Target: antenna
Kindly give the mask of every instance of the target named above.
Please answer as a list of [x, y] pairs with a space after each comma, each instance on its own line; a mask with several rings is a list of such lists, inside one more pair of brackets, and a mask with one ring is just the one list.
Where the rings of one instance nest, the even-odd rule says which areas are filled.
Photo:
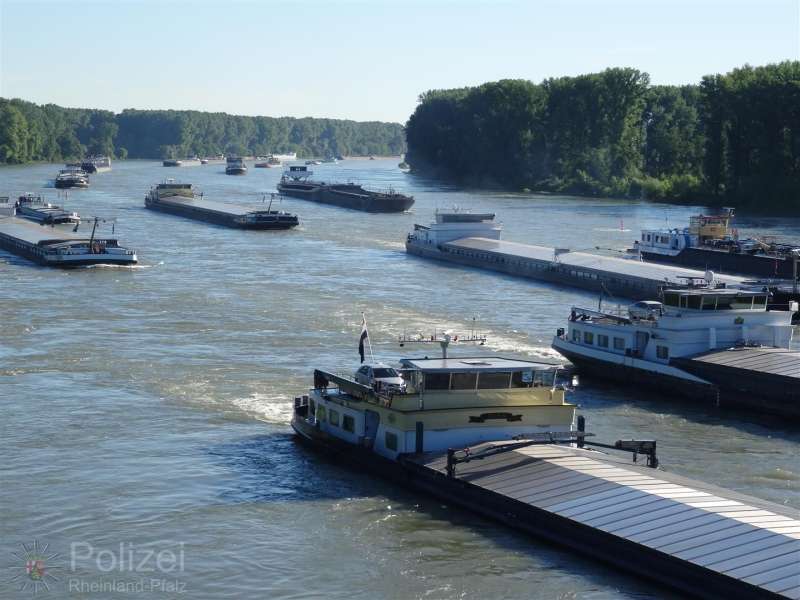
[[486, 343], [487, 339], [485, 335], [477, 333], [476, 326], [476, 317], [472, 317], [472, 327], [469, 334], [465, 336], [461, 336], [448, 331], [438, 332], [436, 329], [431, 336], [427, 337], [420, 334], [415, 336], [410, 335], [405, 332], [399, 336], [398, 341], [401, 347], [408, 343], [438, 343], [442, 350], [442, 358], [447, 359], [447, 350], [451, 342], [468, 342], [477, 343], [482, 346]]

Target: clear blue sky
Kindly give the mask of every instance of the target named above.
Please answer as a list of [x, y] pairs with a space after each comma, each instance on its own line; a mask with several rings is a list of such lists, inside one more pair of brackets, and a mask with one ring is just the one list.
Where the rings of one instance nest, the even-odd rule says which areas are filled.
[[693, 83], [705, 74], [723, 72], [746, 63], [757, 65], [800, 57], [800, 0], [665, 0], [469, 1], [306, 0], [293, 2], [145, 0], [68, 1], [0, 0], [0, 96], [75, 107], [195, 109], [252, 115], [309, 116], [404, 122], [414, 109], [419, 94], [430, 89], [472, 85], [503, 78], [522, 78], [539, 81], [546, 77], [594, 72], [610, 66], [631, 66], [649, 72], [653, 83]]

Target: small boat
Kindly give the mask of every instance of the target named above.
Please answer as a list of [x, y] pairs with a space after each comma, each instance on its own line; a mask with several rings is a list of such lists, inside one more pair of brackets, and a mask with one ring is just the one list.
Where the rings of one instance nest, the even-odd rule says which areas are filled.
[[81, 188], [89, 188], [89, 181], [88, 174], [80, 168], [70, 167], [59, 171], [54, 183], [56, 188], [60, 189]]
[[[81, 220], [80, 216], [75, 212], [67, 211], [60, 207], [47, 202], [41, 197], [28, 193], [19, 197], [16, 203], [16, 216], [24, 218], [45, 225], [75, 225], [80, 224]], [[4, 203], [8, 203], [8, 199], [7, 198], [0, 200]]]
[[178, 159], [165, 159], [162, 163], [164, 167], [181, 167], [182, 165], [182, 161]]
[[226, 169], [225, 173], [228, 175], [242, 175], [246, 174], [247, 170], [246, 164], [244, 163], [244, 159], [235, 157], [229, 157], [227, 160]]
[[309, 160], [305, 161], [306, 166], [307, 165], [318, 165], [322, 164], [321, 161], [317, 160]]

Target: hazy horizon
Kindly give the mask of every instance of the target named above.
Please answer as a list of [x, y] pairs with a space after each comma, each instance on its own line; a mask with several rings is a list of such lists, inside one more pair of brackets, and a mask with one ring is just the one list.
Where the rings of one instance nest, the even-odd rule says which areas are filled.
[[601, 71], [609, 67], [633, 67], [649, 73], [653, 84], [696, 84], [703, 75], [726, 72], [745, 64], [759, 65], [800, 58], [800, 4], [794, 0], [770, 0], [762, 3], [726, 2], [719, 0], [638, 3], [628, 0], [599, 4], [581, 0], [565, 2], [360, 2], [254, 2], [243, 0], [221, 4], [205, 1], [139, 2], [0, 0], [0, 96], [45, 104], [120, 111], [126, 108], [194, 110], [242, 115], [309, 117], [404, 123], [416, 106], [418, 95], [428, 90], [469, 86], [511, 77], [531, 80]]

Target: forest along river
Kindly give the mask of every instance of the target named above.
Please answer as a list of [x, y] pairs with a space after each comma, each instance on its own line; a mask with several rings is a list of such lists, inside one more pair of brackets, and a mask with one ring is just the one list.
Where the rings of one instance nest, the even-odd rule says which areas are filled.
[[[436, 208], [462, 207], [495, 212], [509, 240], [579, 249], [628, 247], [643, 226], [683, 226], [699, 208], [626, 201], [462, 190], [399, 172], [396, 158], [315, 166], [319, 178], [357, 181], [378, 188], [394, 187], [417, 197], [412, 214], [372, 215], [285, 198], [279, 208], [300, 214], [301, 228], [283, 233], [238, 231], [144, 210], [147, 188], [169, 176], [196, 184], [209, 200], [260, 203], [260, 192], [275, 189], [279, 169], [251, 169], [245, 177], [225, 176], [222, 164], [168, 170], [155, 161], [115, 162], [112, 172], [92, 176], [91, 189], [71, 192], [66, 206], [87, 216], [117, 217], [116, 234], [124, 245], [137, 249], [141, 263], [135, 268], [89, 268], [68, 272], [46, 269], [0, 253], [0, 461], [0, 598], [30, 597], [31, 588], [19, 592], [22, 544], [48, 544], [50, 587], [78, 597], [130, 597], [130, 592], [108, 587], [155, 576], [119, 561], [120, 546], [181, 552], [181, 563], [156, 569], [157, 578], [180, 582], [191, 598], [662, 598], [665, 591], [467, 513], [322, 460], [293, 442], [289, 425], [292, 398], [311, 385], [313, 368], [355, 370], [361, 313], [366, 311], [376, 357], [391, 363], [403, 355], [433, 353], [433, 347], [399, 348], [395, 337], [404, 331], [429, 333], [435, 326], [468, 331], [473, 315], [489, 340], [486, 348], [459, 347], [458, 353], [489, 352], [528, 358], [553, 357], [549, 341], [574, 304], [595, 305], [592, 294], [406, 256], [403, 243], [414, 222], [429, 223]], [[777, 422], [674, 403], [646, 392], [585, 380], [572, 396], [599, 439], [656, 438], [664, 469], [800, 509], [800, 433]], [[52, 202], [58, 197], [51, 180], [59, 164], [1, 168], [0, 195], [43, 192]], [[800, 239], [798, 219], [741, 218], [738, 229]], [[145, 585], [138, 597], [172, 597], [177, 595]]]

